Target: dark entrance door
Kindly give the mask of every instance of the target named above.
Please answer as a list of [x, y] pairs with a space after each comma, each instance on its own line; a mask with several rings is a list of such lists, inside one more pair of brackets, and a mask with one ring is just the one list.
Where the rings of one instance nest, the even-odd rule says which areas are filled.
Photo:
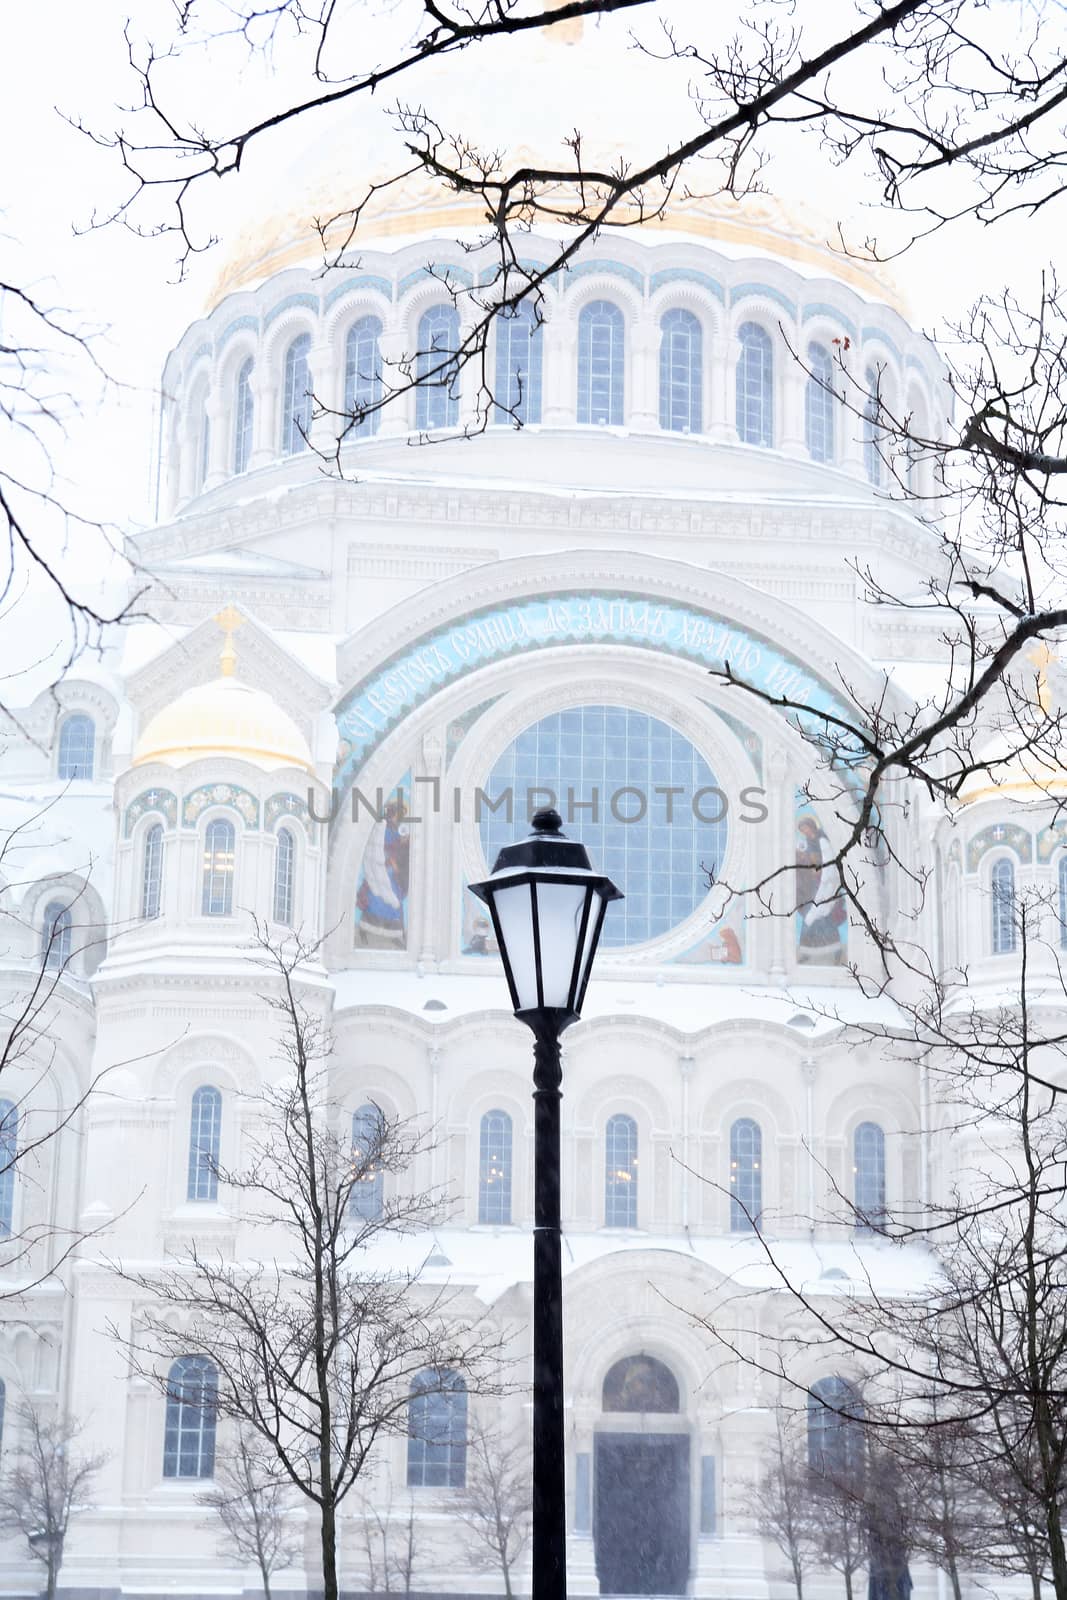
[[686, 1593], [689, 1565], [689, 1439], [686, 1434], [606, 1433], [595, 1436], [594, 1483], [594, 1539], [597, 1571], [601, 1595], [669, 1595]]

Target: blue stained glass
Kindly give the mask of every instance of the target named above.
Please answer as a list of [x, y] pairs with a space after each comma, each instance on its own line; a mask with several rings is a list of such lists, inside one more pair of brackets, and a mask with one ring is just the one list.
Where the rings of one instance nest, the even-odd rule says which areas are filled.
[[312, 381], [309, 364], [311, 345], [310, 333], [300, 335], [290, 344], [285, 357], [282, 430], [282, 454], [289, 455], [299, 453], [307, 448], [307, 435], [311, 426], [312, 406]]
[[773, 446], [773, 355], [770, 337], [757, 323], [745, 322], [739, 330], [738, 335], [741, 347], [736, 370], [736, 429], [741, 442], [766, 447]]
[[[549, 715], [518, 736], [495, 764], [483, 788], [495, 800], [510, 788], [514, 794], [514, 814], [509, 820], [503, 807], [495, 814], [485, 808], [480, 823], [483, 846], [489, 865], [527, 819], [526, 792], [529, 788], [549, 789], [557, 798], [568, 836], [582, 840], [595, 863], [611, 876], [627, 897], [607, 911], [601, 943], [616, 948], [663, 936], [700, 906], [708, 891], [707, 870], [720, 868], [725, 856], [728, 822], [704, 823], [693, 815], [692, 796], [701, 789], [718, 787], [714, 773], [700, 752], [681, 734], [659, 719], [621, 707], [588, 706]], [[681, 788], [668, 818], [668, 798], [654, 790], [671, 785]], [[606, 741], [591, 731], [606, 724], [616, 731]], [[561, 737], [564, 715], [576, 732]], [[578, 741], [577, 756], [563, 746], [572, 737]], [[597, 798], [596, 813], [577, 806]], [[529, 758], [520, 758], [519, 750], [530, 750]], [[704, 800], [709, 815], [717, 809]]]
[[459, 422], [459, 369], [456, 363], [448, 361], [447, 357], [458, 352], [460, 340], [459, 316], [455, 307], [441, 304], [429, 308], [420, 318], [417, 337], [418, 345], [416, 360], [416, 426], [422, 430], [453, 427]]
[[807, 356], [808, 376], [805, 388], [805, 429], [807, 450], [814, 461], [833, 462], [835, 451], [834, 438], [835, 428], [832, 357], [824, 345], [813, 343], [808, 346]]
[[577, 419], [579, 423], [621, 426], [624, 419], [624, 387], [625, 327], [622, 312], [612, 302], [597, 300], [585, 306], [579, 316], [578, 341], [578, 384]]
[[661, 321], [660, 370], [660, 425], [665, 430], [699, 434], [702, 427], [702, 330], [696, 315], [682, 308], [673, 308], [666, 312]]
[[344, 410], [356, 419], [345, 435], [348, 439], [373, 435], [378, 429], [381, 412], [377, 408], [381, 395], [381, 362], [379, 344], [382, 328], [380, 320], [373, 316], [365, 316], [356, 321], [348, 332], [346, 343]]
[[500, 313], [496, 320], [496, 370], [494, 420], [498, 423], [540, 423], [542, 403], [542, 328], [532, 301], [524, 300], [514, 310]]

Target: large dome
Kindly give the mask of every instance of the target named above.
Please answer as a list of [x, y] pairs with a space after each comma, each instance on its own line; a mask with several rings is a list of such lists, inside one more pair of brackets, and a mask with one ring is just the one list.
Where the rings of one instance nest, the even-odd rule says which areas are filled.
[[159, 760], [177, 768], [204, 757], [235, 757], [267, 770], [293, 766], [314, 773], [309, 744], [291, 718], [266, 694], [226, 675], [186, 692], [151, 719], [135, 746], [132, 763], [133, 767]]

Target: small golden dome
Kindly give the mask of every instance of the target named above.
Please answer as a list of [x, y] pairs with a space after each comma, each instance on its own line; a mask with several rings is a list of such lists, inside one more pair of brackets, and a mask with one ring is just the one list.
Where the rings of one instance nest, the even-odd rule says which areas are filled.
[[157, 760], [177, 767], [205, 757], [233, 757], [267, 770], [293, 766], [314, 773], [309, 744], [293, 720], [264, 692], [254, 689], [225, 672], [210, 684], [190, 689], [152, 718], [137, 741], [132, 763], [135, 767]]
[[1034, 747], [1018, 749], [1025, 735], [1019, 729], [1013, 735], [999, 734], [980, 751], [981, 768], [968, 776], [960, 790], [959, 803], [966, 806], [997, 797], [1022, 803], [1067, 797], [1067, 767]]

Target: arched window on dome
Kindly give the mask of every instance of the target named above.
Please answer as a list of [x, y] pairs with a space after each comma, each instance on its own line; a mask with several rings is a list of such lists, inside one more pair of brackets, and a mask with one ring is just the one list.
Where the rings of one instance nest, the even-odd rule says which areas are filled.
[[670, 308], [663, 316], [660, 324], [661, 334], [659, 372], [660, 392], [660, 425], [663, 430], [694, 434], [702, 432], [702, 398], [703, 348], [701, 323], [693, 313], [683, 308]]
[[371, 1221], [382, 1217], [384, 1205], [383, 1170], [379, 1157], [386, 1132], [386, 1121], [380, 1107], [368, 1102], [363, 1104], [353, 1113], [351, 1131], [352, 1169], [353, 1179], [348, 1201], [348, 1210], [356, 1217]]
[[145, 921], [158, 918], [161, 908], [164, 846], [162, 825], [157, 823], [149, 827], [144, 839], [142, 869], [141, 916]]
[[291, 928], [293, 921], [296, 850], [295, 839], [291, 829], [284, 827], [278, 830], [275, 854], [273, 900], [273, 919], [277, 923]]
[[288, 457], [307, 449], [307, 436], [311, 425], [312, 403], [312, 378], [309, 362], [312, 336], [304, 332], [293, 340], [286, 351], [284, 367], [282, 433], [282, 453]]
[[579, 315], [578, 330], [577, 397], [577, 421], [581, 424], [598, 424], [622, 426], [624, 419], [625, 371], [625, 325], [622, 312], [613, 302], [597, 299], [584, 306]]
[[59, 901], [51, 901], [45, 908], [42, 925], [42, 955], [46, 968], [54, 970], [64, 970], [71, 960], [73, 933], [72, 915], [69, 906]]
[[345, 346], [345, 370], [344, 409], [351, 421], [344, 435], [346, 440], [369, 437], [379, 430], [380, 412], [377, 407], [381, 398], [382, 372], [380, 340], [383, 329], [380, 319], [371, 314], [358, 319], [348, 331]]
[[812, 1472], [840, 1484], [853, 1487], [861, 1481], [864, 1469], [863, 1403], [855, 1386], [846, 1379], [836, 1375], [817, 1380], [812, 1386], [808, 1397], [807, 1422], [808, 1465]]
[[439, 304], [427, 309], [419, 319], [417, 338], [416, 373], [416, 428], [426, 431], [457, 426], [459, 413], [459, 369], [454, 357], [458, 351], [460, 339], [458, 311], [454, 306]]
[[535, 305], [527, 298], [513, 308], [502, 312], [495, 318], [496, 344], [494, 421], [500, 424], [540, 424], [542, 412], [543, 328]]
[[620, 1113], [608, 1118], [605, 1133], [605, 1227], [636, 1228], [638, 1221], [638, 1130], [636, 1121], [630, 1116]]
[[18, 1150], [19, 1114], [17, 1106], [11, 1100], [3, 1099], [0, 1103], [0, 1238], [10, 1236], [13, 1231], [16, 1166]]
[[1058, 868], [1058, 892], [1059, 942], [1061, 948], [1067, 948], [1067, 853], [1060, 857]]
[[233, 471], [238, 476], [247, 469], [251, 454], [253, 438], [254, 402], [252, 390], [253, 358], [249, 356], [241, 365], [236, 375], [234, 395], [234, 436]]
[[204, 853], [202, 875], [202, 916], [228, 916], [232, 914], [235, 861], [235, 828], [228, 819], [214, 818], [206, 827], [204, 837]]
[[731, 1213], [730, 1226], [732, 1232], [752, 1232], [759, 1225], [762, 1209], [762, 1134], [760, 1126], [755, 1120], [746, 1117], [733, 1122], [730, 1131], [730, 1169]]
[[886, 1213], [885, 1131], [877, 1123], [866, 1121], [858, 1124], [853, 1137], [853, 1156], [854, 1202], [857, 1231], [868, 1233], [880, 1231], [884, 1225]]
[[808, 345], [807, 358], [808, 375], [805, 386], [805, 433], [807, 450], [813, 460], [823, 463], [833, 463], [835, 456], [835, 396], [833, 386], [833, 361], [830, 351], [821, 343], [813, 342]]
[[879, 426], [881, 381], [879, 372], [873, 365], [866, 369], [864, 381], [867, 392], [863, 413], [863, 431], [862, 436], [864, 467], [867, 480], [872, 486], [880, 487], [883, 477], [883, 461], [880, 447], [881, 437]]
[[481, 1117], [479, 1148], [478, 1220], [481, 1224], [510, 1224], [512, 1219], [512, 1119], [506, 1112], [495, 1108]]
[[740, 348], [736, 370], [736, 428], [739, 439], [744, 443], [765, 447], [774, 446], [774, 395], [773, 348], [769, 334], [756, 322], [744, 322], [737, 331]]
[[93, 781], [95, 766], [95, 723], [91, 717], [83, 713], [74, 713], [63, 720], [60, 730], [57, 765], [57, 775], [60, 780], [67, 781], [77, 780]]
[[992, 948], [994, 954], [1005, 954], [1014, 952], [1016, 948], [1016, 898], [1014, 865], [1006, 856], [995, 862], [992, 869], [991, 878]]
[[175, 1479], [210, 1479], [214, 1472], [217, 1415], [218, 1371], [214, 1363], [204, 1355], [183, 1355], [172, 1363], [167, 1377], [163, 1464], [163, 1477]]
[[409, 1403], [407, 1477], [407, 1487], [441, 1487], [462, 1488], [466, 1482], [467, 1387], [463, 1376], [451, 1370], [428, 1369], [416, 1375], [411, 1385]]
[[193, 1093], [191, 1105], [187, 1184], [187, 1200], [215, 1202], [218, 1196], [218, 1162], [220, 1153], [222, 1110], [222, 1094], [215, 1086], [202, 1085]]

